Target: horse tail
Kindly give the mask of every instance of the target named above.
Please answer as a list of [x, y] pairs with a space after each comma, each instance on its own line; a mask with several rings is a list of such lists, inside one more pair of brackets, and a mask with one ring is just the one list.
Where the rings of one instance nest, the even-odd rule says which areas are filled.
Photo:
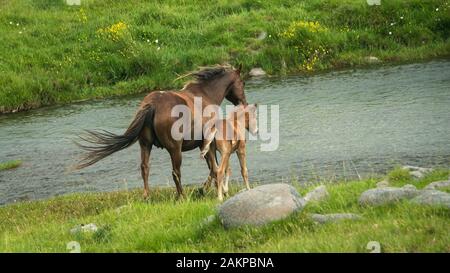
[[[81, 169], [87, 167], [116, 152], [124, 149], [132, 145], [138, 140], [143, 127], [147, 124], [153, 127], [154, 108], [149, 105], [137, 111], [133, 120], [126, 131], [123, 135], [118, 135], [104, 130], [98, 131], [86, 130], [86, 134], [78, 136], [80, 139], [94, 145], [85, 145], [75, 142], [75, 144], [87, 152], [87, 153], [78, 163], [74, 168], [77, 169]], [[153, 128], [150, 129], [153, 133]]]

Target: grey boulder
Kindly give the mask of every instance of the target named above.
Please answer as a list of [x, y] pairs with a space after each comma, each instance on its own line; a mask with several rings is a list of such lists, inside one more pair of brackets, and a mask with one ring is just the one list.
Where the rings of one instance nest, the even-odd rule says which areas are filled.
[[384, 187], [380, 188], [370, 189], [362, 193], [359, 199], [360, 205], [364, 205], [375, 206], [381, 205], [390, 204], [403, 200], [411, 199], [417, 196], [420, 192], [415, 186], [407, 184], [401, 188], [395, 187]]
[[335, 213], [333, 214], [311, 214], [310, 216], [313, 221], [322, 224], [338, 222], [344, 220], [359, 220], [363, 218], [359, 215], [351, 213]]
[[226, 201], [218, 207], [218, 215], [221, 222], [225, 228], [237, 227], [245, 225], [258, 226], [262, 225], [285, 218], [295, 212], [302, 210], [306, 202], [300, 195], [295, 188], [290, 185], [282, 183], [276, 183], [259, 186], [250, 190], [239, 193]]
[[445, 207], [450, 208], [450, 194], [442, 191], [434, 190], [423, 190], [418, 196], [411, 200], [414, 203], [424, 205], [437, 206], [441, 206]]

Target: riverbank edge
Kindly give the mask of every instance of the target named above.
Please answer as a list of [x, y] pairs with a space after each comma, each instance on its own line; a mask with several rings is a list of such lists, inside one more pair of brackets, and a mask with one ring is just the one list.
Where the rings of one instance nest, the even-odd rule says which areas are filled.
[[[80, 243], [84, 252], [256, 252], [368, 252], [365, 245], [370, 241], [381, 241], [382, 252], [450, 252], [450, 239], [447, 235], [450, 213], [449, 209], [420, 206], [408, 203], [402, 203], [373, 208], [364, 208], [358, 205], [358, 197], [365, 190], [376, 187], [377, 182], [386, 178], [392, 186], [414, 185], [420, 189], [432, 182], [448, 178], [450, 170], [436, 170], [419, 179], [414, 179], [398, 167], [387, 175], [368, 178], [357, 181], [324, 183], [331, 196], [325, 201], [308, 205], [306, 209], [297, 215], [264, 227], [227, 230], [223, 228], [218, 220], [206, 223], [205, 218], [216, 213], [217, 202], [214, 192], [210, 192], [204, 197], [198, 197], [196, 187], [185, 187], [187, 199], [178, 202], [173, 188], [152, 188], [150, 199], [145, 202], [142, 198], [142, 189], [99, 193], [81, 193], [59, 196], [44, 200], [21, 202], [0, 207], [0, 217], [5, 220], [0, 223], [0, 252], [67, 252], [66, 242], [75, 241]], [[364, 220], [321, 225], [314, 224], [308, 217], [311, 213], [338, 213], [340, 212], [360, 214]], [[93, 234], [73, 234], [70, 230], [76, 225], [94, 223], [100, 229]], [[292, 180], [293, 184], [303, 196], [318, 184], [300, 185]], [[241, 189], [234, 184], [232, 196]]]
[[[270, 77], [301, 76], [313, 76], [317, 74], [329, 73], [349, 69], [364, 69], [375, 68], [387, 65], [388, 66], [430, 62], [436, 60], [450, 60], [450, 42], [437, 43], [419, 48], [410, 48], [406, 47], [396, 52], [382, 51], [375, 54], [364, 54], [360, 52], [348, 52], [331, 61], [329, 66], [320, 66], [325, 68], [307, 72], [296, 69], [265, 76]], [[25, 108], [20, 107], [13, 108], [6, 106], [0, 106], [0, 115], [14, 114], [20, 112], [25, 112], [30, 110], [52, 106], [61, 106], [94, 100], [122, 97], [133, 95], [146, 94], [154, 91], [167, 90], [172, 90], [180, 87], [180, 82], [173, 81], [172, 85], [157, 89], [152, 89], [146, 84], [150, 81], [152, 76], [148, 75], [135, 80], [120, 82], [114, 85], [100, 86], [92, 88], [85, 88], [81, 90], [81, 98], [75, 99], [71, 99], [50, 104], [40, 103], [31, 103]], [[244, 68], [243, 75], [244, 80], [250, 78], [248, 74], [251, 68]], [[367, 57], [377, 57], [376, 61], [370, 59]]]

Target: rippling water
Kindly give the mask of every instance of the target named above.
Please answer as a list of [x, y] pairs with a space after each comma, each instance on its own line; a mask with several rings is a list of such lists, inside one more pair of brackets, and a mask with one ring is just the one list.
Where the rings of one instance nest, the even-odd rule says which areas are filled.
[[[450, 61], [435, 61], [426, 63], [382, 67], [374, 69], [340, 71], [308, 77], [294, 77], [248, 81], [246, 87], [248, 101], [263, 104], [278, 104], [280, 108], [280, 148], [273, 152], [260, 152], [260, 142], [249, 142], [247, 149], [250, 180], [263, 183], [286, 181], [294, 177], [299, 180], [350, 178], [383, 172], [399, 163], [432, 167], [450, 167]], [[17, 114], [0, 116], [0, 161], [19, 159], [23, 160], [23, 165], [17, 169], [0, 172], [0, 205], [18, 200], [42, 198], [71, 192], [92, 191], [105, 191], [141, 187], [139, 150], [137, 145], [117, 153], [89, 168], [69, 174], [66, 170], [80, 155], [80, 150], [71, 142], [82, 129], [105, 129], [118, 133], [124, 132], [144, 95], [139, 96], [80, 103], [59, 107], [50, 107]], [[167, 151], [154, 148], [151, 154], [150, 185], [164, 185], [173, 186], [170, 159]], [[199, 159], [199, 150], [183, 153], [182, 179], [184, 184], [201, 183], [209, 173], [205, 163]], [[233, 177], [240, 182], [237, 158], [232, 156]]]

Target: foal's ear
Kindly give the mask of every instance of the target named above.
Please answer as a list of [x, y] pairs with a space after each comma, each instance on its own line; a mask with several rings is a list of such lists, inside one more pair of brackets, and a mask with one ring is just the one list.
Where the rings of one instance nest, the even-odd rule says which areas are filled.
[[239, 65], [237, 69], [237, 72], [240, 76], [241, 71], [243, 67], [242, 63], [239, 63]]

